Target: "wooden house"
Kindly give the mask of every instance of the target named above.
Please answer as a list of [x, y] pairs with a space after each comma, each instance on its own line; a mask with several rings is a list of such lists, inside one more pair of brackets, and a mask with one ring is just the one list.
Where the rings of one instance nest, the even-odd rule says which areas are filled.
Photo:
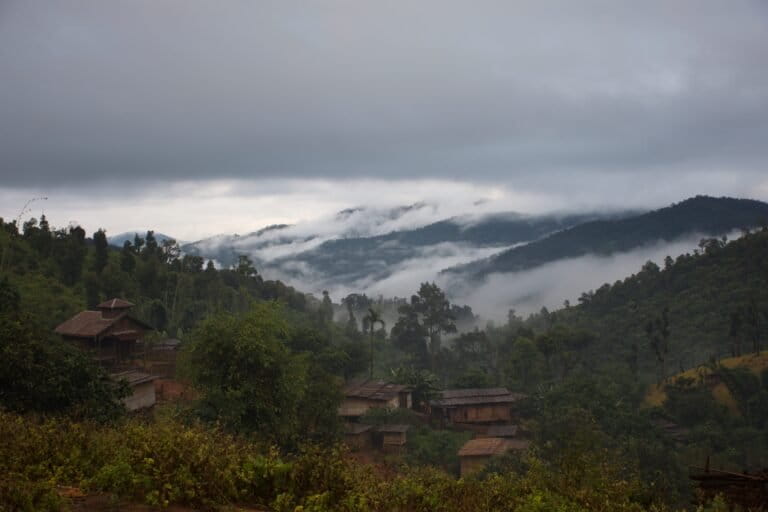
[[129, 315], [129, 311], [134, 305], [127, 301], [116, 298], [99, 304], [96, 311], [83, 311], [56, 327], [55, 332], [61, 335], [64, 340], [72, 343], [91, 354], [94, 360], [111, 371], [110, 377], [116, 381], [125, 381], [132, 392], [123, 402], [126, 408], [131, 411], [153, 406], [156, 401], [155, 382], [157, 377], [131, 367], [133, 360], [140, 356], [136, 349], [137, 343], [152, 327]]
[[343, 388], [344, 399], [338, 410], [339, 415], [348, 419], [358, 418], [373, 408], [405, 408], [410, 409], [412, 405], [411, 387], [380, 381], [366, 380], [351, 382]]
[[430, 402], [433, 418], [437, 419], [442, 425], [459, 424], [471, 425], [496, 424], [504, 424], [512, 422], [512, 404], [526, 396], [518, 393], [513, 393], [504, 388], [476, 388], [470, 389], [444, 390], [438, 398]]
[[74, 343], [82, 349], [90, 352], [95, 360], [106, 366], [117, 367], [129, 360], [136, 357], [136, 343], [151, 327], [129, 315], [129, 310], [135, 305], [124, 300], [116, 298], [99, 304], [96, 311], [83, 311], [56, 327], [55, 332], [61, 335], [64, 340]]
[[349, 423], [344, 425], [344, 443], [351, 449], [355, 451], [367, 450], [372, 448], [373, 444], [372, 433], [373, 435], [373, 427], [369, 425], [357, 423]]
[[491, 437], [473, 439], [464, 444], [458, 453], [460, 460], [461, 476], [463, 477], [481, 470], [487, 464], [491, 457], [500, 455], [512, 450], [524, 450], [528, 449], [530, 442], [526, 440]]
[[386, 452], [402, 452], [405, 448], [407, 441], [407, 432], [411, 426], [404, 424], [387, 424], [379, 426], [376, 430], [379, 435], [382, 450]]

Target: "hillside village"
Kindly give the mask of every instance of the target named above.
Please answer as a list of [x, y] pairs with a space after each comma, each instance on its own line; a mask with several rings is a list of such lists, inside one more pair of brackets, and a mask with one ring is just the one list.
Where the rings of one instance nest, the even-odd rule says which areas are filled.
[[[375, 450], [390, 454], [404, 454], [408, 447], [408, 431], [411, 425], [386, 423], [375, 425], [365, 423], [365, 417], [373, 409], [388, 411], [403, 410], [413, 412], [413, 418], [432, 428], [472, 432], [473, 439], [465, 443], [457, 453], [461, 461], [460, 474], [464, 476], [480, 470], [490, 458], [514, 450], [524, 451], [531, 443], [523, 437], [514, 412], [515, 403], [525, 398], [524, 394], [511, 392], [504, 388], [449, 389], [438, 391], [427, 403], [414, 403], [411, 386], [376, 380], [356, 379], [345, 384], [342, 389], [343, 399], [338, 408], [338, 416], [344, 420], [344, 443], [355, 452], [371, 452]], [[122, 401], [128, 411], [138, 411], [152, 408], [160, 400], [173, 400], [182, 398], [186, 384], [173, 379], [180, 341], [169, 339], [150, 341], [152, 327], [130, 315], [134, 304], [119, 298], [112, 298], [97, 305], [95, 310], [82, 311], [56, 327], [55, 331], [64, 340], [87, 352], [96, 363], [107, 370], [112, 381], [126, 383], [130, 391]]]

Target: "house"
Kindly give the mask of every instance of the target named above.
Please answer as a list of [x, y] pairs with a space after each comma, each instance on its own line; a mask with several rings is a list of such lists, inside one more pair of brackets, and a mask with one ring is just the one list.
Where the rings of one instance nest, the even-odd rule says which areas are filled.
[[95, 360], [106, 366], [119, 366], [132, 358], [136, 357], [136, 343], [151, 327], [129, 315], [129, 310], [135, 305], [122, 299], [114, 298], [96, 306], [97, 311], [83, 311], [56, 327], [55, 332], [61, 335], [65, 341], [72, 342], [82, 349], [91, 352]]
[[131, 411], [153, 406], [156, 402], [155, 381], [157, 377], [131, 367], [133, 360], [140, 356], [137, 352], [137, 343], [152, 327], [129, 315], [129, 310], [135, 305], [118, 297], [96, 305], [96, 311], [87, 310], [79, 313], [55, 328], [55, 332], [61, 335], [63, 339], [92, 354], [93, 359], [111, 370], [110, 377], [116, 381], [125, 381], [132, 392], [123, 402], [126, 408]]
[[351, 449], [357, 451], [371, 449], [373, 444], [372, 436], [373, 432], [373, 427], [369, 425], [357, 423], [349, 423], [344, 425], [344, 443]]
[[440, 397], [430, 402], [433, 418], [438, 419], [441, 424], [463, 424], [467, 425], [502, 424], [512, 422], [512, 405], [517, 401], [525, 397], [525, 395], [511, 392], [504, 388], [476, 388], [471, 389], [444, 390]]
[[129, 370], [109, 375], [114, 381], [125, 381], [130, 388], [131, 394], [124, 399], [123, 403], [128, 411], [134, 411], [140, 409], [152, 407], [156, 401], [155, 385], [154, 382], [158, 377], [135, 370]]
[[388, 424], [377, 427], [377, 432], [380, 436], [381, 447], [384, 452], [400, 452], [404, 450], [407, 440], [407, 432], [411, 426], [404, 424]]
[[373, 408], [405, 408], [410, 409], [412, 405], [412, 398], [410, 386], [389, 383], [382, 381], [365, 380], [349, 382], [343, 389], [344, 398], [338, 410], [338, 414], [343, 417], [352, 420], [360, 417]]
[[460, 460], [461, 476], [463, 477], [481, 470], [487, 463], [491, 457], [503, 454], [511, 450], [524, 450], [528, 449], [530, 442], [526, 440], [514, 439], [509, 439], [494, 437], [486, 437], [473, 439], [464, 444], [458, 453]]

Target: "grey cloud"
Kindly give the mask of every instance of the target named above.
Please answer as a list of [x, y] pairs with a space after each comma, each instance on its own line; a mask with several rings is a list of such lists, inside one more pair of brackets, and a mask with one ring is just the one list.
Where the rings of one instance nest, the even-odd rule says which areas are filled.
[[720, 177], [738, 174], [746, 191], [759, 179], [768, 155], [768, 74], [764, 67], [768, 35], [768, 8], [760, 1], [605, 2], [406, 2], [216, 2], [190, 1], [6, 0], [0, 8], [0, 178], [5, 187], [77, 186], [103, 180], [145, 181], [211, 178], [456, 178], [502, 182], [539, 190], [564, 187], [562, 177], [579, 171], [581, 180], [606, 181], [643, 176], [688, 175], [704, 168]]

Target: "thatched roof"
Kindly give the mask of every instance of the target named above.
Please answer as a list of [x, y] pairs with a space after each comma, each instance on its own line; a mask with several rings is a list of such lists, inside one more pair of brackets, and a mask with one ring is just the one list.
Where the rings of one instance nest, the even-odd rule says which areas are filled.
[[351, 382], [344, 387], [343, 392], [345, 397], [350, 398], [360, 398], [370, 400], [387, 402], [398, 396], [402, 392], [410, 391], [410, 387], [406, 385], [402, 385], [379, 381], [366, 380]]

